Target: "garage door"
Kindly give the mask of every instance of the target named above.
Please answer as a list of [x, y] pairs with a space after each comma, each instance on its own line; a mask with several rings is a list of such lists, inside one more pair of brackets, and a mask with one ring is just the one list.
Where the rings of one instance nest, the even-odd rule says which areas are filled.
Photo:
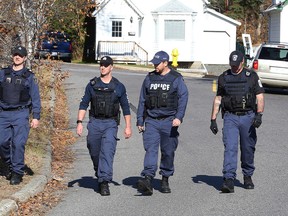
[[228, 64], [228, 60], [230, 52], [230, 37], [226, 32], [220, 31], [204, 31], [204, 42], [203, 47], [204, 47], [202, 55], [203, 57], [203, 63], [206, 64]]

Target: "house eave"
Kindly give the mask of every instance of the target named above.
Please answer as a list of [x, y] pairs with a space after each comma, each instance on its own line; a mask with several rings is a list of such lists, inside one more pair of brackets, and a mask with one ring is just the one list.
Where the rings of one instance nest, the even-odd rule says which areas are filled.
[[232, 23], [233, 24], [240, 26], [241, 26], [241, 22], [238, 21], [233, 19], [218, 12], [212, 9], [208, 8], [207, 7], [204, 11], [204, 13], [208, 13], [207, 12], [219, 17], [227, 21]]
[[[143, 19], [144, 17], [143, 13], [132, 3], [133, 2], [129, 0], [125, 0], [126, 4], [135, 12], [140, 19]], [[93, 17], [96, 17], [99, 12], [112, 0], [108, 0], [106, 1], [102, 1], [99, 6], [99, 9], [94, 11], [92, 14]]]
[[263, 11], [263, 13], [268, 13], [274, 11], [278, 11], [280, 12], [284, 9], [282, 8], [288, 5], [288, 0], [286, 0], [277, 4], [273, 4], [269, 6], [266, 10]]
[[140, 19], [143, 19], [144, 18], [144, 14], [135, 6], [133, 2], [129, 0], [125, 0], [125, 1], [130, 8], [137, 14]]

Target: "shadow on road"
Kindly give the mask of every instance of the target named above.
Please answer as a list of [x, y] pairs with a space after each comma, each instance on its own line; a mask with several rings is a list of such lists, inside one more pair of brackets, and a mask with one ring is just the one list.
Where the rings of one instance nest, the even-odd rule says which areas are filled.
[[[143, 177], [136, 176], [132, 176], [134, 177], [130, 177], [123, 179], [122, 183], [127, 186], [131, 186], [133, 188], [138, 189], [137, 186], [137, 184], [138, 180], [142, 178]], [[160, 179], [156, 179], [154, 178], [152, 182], [153, 189], [156, 190], [160, 191], [161, 187], [161, 181]], [[139, 196], [139, 195], [140, 194], [136, 195]]]
[[90, 176], [85, 176], [80, 179], [78, 179], [68, 182], [68, 187], [72, 187], [77, 183], [79, 187], [94, 189], [92, 190], [96, 191], [98, 190], [98, 183], [97, 179], [94, 178]]
[[[92, 177], [93, 176], [85, 176], [80, 179], [78, 179], [68, 182], [68, 187], [73, 187], [77, 182], [79, 188], [80, 187], [87, 188], [90, 189], [88, 188], [95, 190], [93, 191], [98, 191], [98, 181], [97, 179]], [[118, 182], [112, 181], [111, 183], [117, 186], [121, 185]]]
[[[198, 175], [191, 178], [194, 183], [202, 184], [200, 183], [206, 183], [208, 185], [213, 187], [217, 190], [221, 191], [221, 189], [223, 182], [223, 177], [221, 176], [214, 176], [202, 175]], [[244, 187], [244, 185], [237, 179], [234, 181], [235, 185], [235, 186], [242, 187]]]

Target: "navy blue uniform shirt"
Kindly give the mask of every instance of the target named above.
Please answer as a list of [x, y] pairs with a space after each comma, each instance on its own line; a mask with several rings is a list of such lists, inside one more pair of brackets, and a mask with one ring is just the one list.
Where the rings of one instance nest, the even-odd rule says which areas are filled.
[[[26, 77], [25, 86], [27, 86], [29, 89], [29, 93], [31, 98], [32, 99], [27, 102], [26, 106], [32, 106], [33, 119], [40, 119], [41, 105], [40, 95], [39, 92], [39, 88], [37, 80], [34, 74], [31, 72], [29, 77], [27, 79]], [[15, 108], [20, 107], [16, 105], [11, 105], [0, 101], [0, 107], [4, 109]], [[17, 76], [15, 75], [21, 76], [27, 69], [25, 68], [21, 70], [17, 71], [15, 71], [11, 68], [10, 68], [12, 72], [11, 75], [13, 76]], [[4, 69], [0, 70], [0, 82], [4, 82], [5, 73]]]
[[[113, 82], [116, 84], [115, 88], [115, 92], [119, 99], [120, 105], [122, 109], [124, 117], [126, 115], [130, 115], [130, 109], [129, 102], [125, 87], [121, 82], [117, 81], [118, 82]], [[92, 96], [92, 94], [93, 96], [95, 91], [93, 87], [89, 82], [86, 87], [85, 90], [85, 92], [80, 103], [79, 110], [87, 110], [88, 107], [90, 102], [91, 102]], [[96, 84], [97, 87], [102, 88], [107, 88], [111, 87], [111, 80], [109, 84], [105, 84], [101, 79], [97, 79]], [[112, 78], [115, 79], [117, 78]]]
[[[188, 90], [183, 78], [182, 75], [178, 74], [180, 75], [174, 80], [172, 84], [172, 88], [176, 89], [178, 97], [178, 105], [177, 109], [166, 112], [168, 111], [160, 108], [148, 109], [146, 110], [145, 105], [145, 98], [151, 82], [148, 74], [147, 76], [146, 76], [143, 82], [142, 87], [140, 92], [139, 103], [137, 113], [137, 126], [143, 126], [144, 124], [144, 117], [146, 113], [145, 112], [147, 111], [147, 114], [152, 117], [171, 116], [173, 116], [178, 119], [182, 122], [185, 112], [188, 100]], [[165, 80], [169, 76], [174, 76], [170, 74], [171, 70], [170, 72], [164, 75], [159, 75], [160, 79]], [[157, 72], [154, 73], [157, 74]]]

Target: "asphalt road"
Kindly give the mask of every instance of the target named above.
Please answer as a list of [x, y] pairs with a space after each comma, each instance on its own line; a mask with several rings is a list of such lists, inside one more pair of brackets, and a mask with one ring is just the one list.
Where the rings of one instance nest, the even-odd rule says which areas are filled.
[[[256, 153], [255, 162], [256, 168], [253, 178], [255, 185], [255, 190], [244, 190], [243, 185], [243, 179], [239, 166], [237, 171], [238, 176], [234, 194], [221, 194], [223, 151], [221, 131], [215, 136], [209, 130], [212, 101], [215, 94], [212, 90], [212, 79], [184, 77], [189, 90], [189, 101], [185, 118], [183, 123], [180, 127], [180, 138], [175, 160], [175, 175], [170, 178], [171, 194], [163, 194], [159, 192], [161, 175], [157, 175], [154, 181], [154, 194], [150, 197], [139, 194], [134, 186], [138, 179], [143, 165], [144, 153], [141, 134], [137, 133], [135, 110], [137, 106], [140, 88], [146, 73], [124, 70], [114, 69], [113, 75], [126, 85], [132, 111], [133, 136], [126, 141], [123, 135], [124, 127], [120, 125], [118, 135], [120, 139], [114, 161], [114, 181], [110, 184], [111, 196], [103, 197], [97, 192], [97, 183], [86, 145], [86, 129], [84, 135], [80, 137], [73, 147], [76, 157], [74, 168], [68, 171], [66, 178], [69, 186], [62, 201], [46, 215], [54, 216], [63, 215], [83, 216], [90, 215], [121, 216], [148, 215], [183, 216], [240, 215], [272, 215], [283, 216], [288, 214], [288, 186], [287, 182], [288, 176], [287, 168], [288, 164], [287, 130], [288, 126], [287, 115], [288, 95], [280, 92], [266, 94], [266, 107], [263, 117], [263, 124], [258, 130], [258, 142], [256, 146]], [[85, 87], [89, 80], [99, 74], [97, 67], [65, 64], [62, 69], [70, 71], [71, 75], [66, 81], [65, 86], [68, 97], [70, 109], [70, 129], [75, 132], [78, 106]], [[218, 126], [222, 129], [222, 118], [218, 116]], [[84, 123], [85, 127], [88, 119], [87, 115]]]

